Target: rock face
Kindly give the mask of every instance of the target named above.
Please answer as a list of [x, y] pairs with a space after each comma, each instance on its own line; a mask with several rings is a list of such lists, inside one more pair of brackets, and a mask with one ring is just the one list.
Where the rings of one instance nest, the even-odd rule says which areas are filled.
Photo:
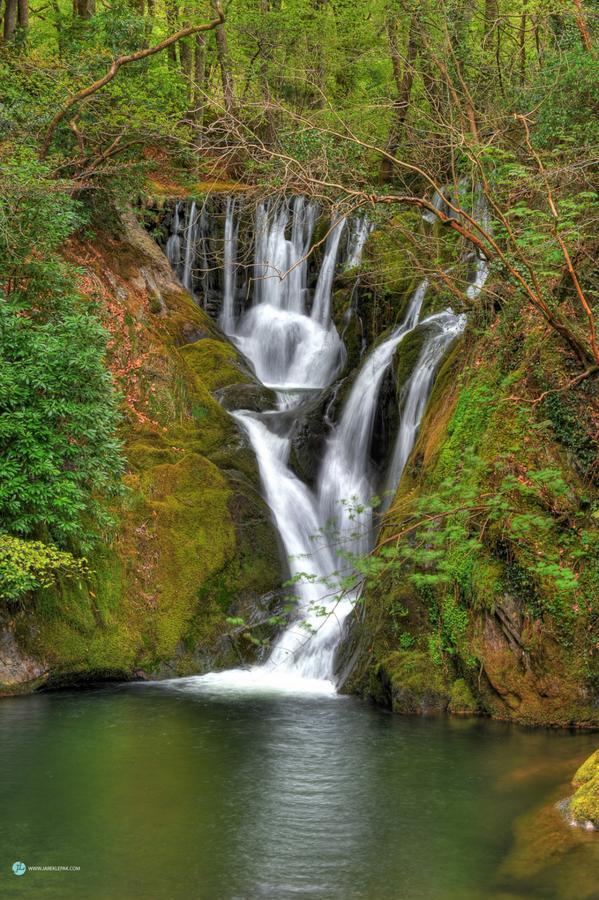
[[[382, 527], [381, 540], [416, 522], [429, 512], [481, 504], [501, 494], [506, 504], [495, 514], [455, 517], [442, 542], [434, 544], [432, 531], [423, 546], [410, 537], [400, 545], [417, 550], [384, 565], [381, 574], [367, 585], [359, 613], [354, 616], [336, 662], [344, 690], [366, 696], [401, 713], [481, 714], [531, 725], [594, 727], [599, 724], [599, 698], [597, 694], [596, 605], [599, 594], [597, 548], [599, 539], [593, 507], [595, 469], [581, 470], [581, 460], [593, 458], [584, 428], [585, 411], [598, 401], [592, 385], [579, 395], [550, 397], [547, 407], [509, 400], [512, 395], [538, 396], [543, 386], [531, 380], [526, 347], [507, 336], [503, 358], [498, 358], [489, 335], [467, 333], [440, 369], [417, 440], [389, 514], [394, 526]], [[561, 356], [554, 346], [535, 364], [537, 373]], [[443, 569], [434, 566], [436, 548], [443, 547]], [[402, 367], [401, 346], [396, 369]]]
[[43, 683], [47, 674], [39, 661], [23, 653], [18, 644], [14, 633], [9, 627], [5, 627], [0, 633], [0, 683], [9, 690], [17, 692], [22, 688], [27, 689], [27, 685]]
[[88, 584], [67, 583], [32, 599], [30, 607], [4, 623], [0, 689], [5, 692], [88, 679], [153, 674], [191, 674], [253, 658], [260, 641], [269, 635], [259, 624], [250, 631], [231, 627], [226, 618], [235, 617], [260, 622], [276, 604], [276, 590], [282, 582], [276, 535], [261, 495], [255, 460], [245, 438], [216, 397], [236, 392], [248, 399], [247, 405], [263, 408], [270, 400], [209, 318], [174, 279], [165, 256], [133, 219], [128, 217], [119, 238], [99, 234], [89, 243], [73, 243], [67, 255], [83, 268], [81, 292], [98, 306], [111, 336], [109, 365], [124, 399], [126, 418], [121, 434], [127, 462], [122, 495], [112, 504], [113, 530], [88, 557], [93, 574]]

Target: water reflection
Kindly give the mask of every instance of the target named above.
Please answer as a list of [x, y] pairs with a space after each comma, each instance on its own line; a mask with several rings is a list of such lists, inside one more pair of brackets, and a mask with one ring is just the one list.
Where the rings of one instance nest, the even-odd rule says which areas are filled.
[[182, 684], [132, 686], [10, 700], [0, 705], [1, 823], [4, 879], [17, 858], [31, 865], [80, 865], [80, 873], [29, 873], [10, 882], [11, 896], [143, 900], [221, 900], [309, 897], [327, 900], [370, 900], [528, 897], [590, 900], [599, 872], [597, 837], [566, 829], [551, 806], [568, 788], [563, 784], [596, 743], [594, 736], [531, 731], [479, 720], [429, 720], [397, 718], [347, 698], [204, 690], [179, 689]]

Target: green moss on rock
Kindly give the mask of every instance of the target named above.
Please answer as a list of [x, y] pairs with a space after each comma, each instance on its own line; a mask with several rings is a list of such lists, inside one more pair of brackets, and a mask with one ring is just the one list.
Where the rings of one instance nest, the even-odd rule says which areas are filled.
[[[14, 625], [16, 639], [32, 658], [41, 661], [51, 684], [101, 677], [131, 677], [137, 673], [188, 674], [240, 662], [227, 638], [230, 614], [248, 617], [279, 587], [281, 578], [277, 543], [266, 504], [262, 501], [257, 466], [243, 434], [213, 394], [234, 386], [254, 388], [255, 381], [234, 349], [221, 338], [213, 324], [174, 280], [165, 257], [130, 221], [122, 241], [97, 237], [92, 259], [94, 285], [105, 279], [104, 293], [108, 309], [123, 307], [117, 314], [127, 332], [114, 332], [114, 351], [120, 372], [132, 373], [122, 392], [127, 395], [126, 422], [121, 432], [128, 466], [122, 497], [113, 505], [114, 536], [89, 555], [90, 577], [85, 583], [65, 580], [54, 589], [37, 593], [30, 611]], [[255, 655], [256, 646], [249, 642], [241, 648], [247, 661]], [[155, 298], [160, 297], [160, 314], [155, 313]]]
[[381, 663], [381, 668], [390, 685], [391, 695], [391, 706], [394, 712], [409, 714], [428, 714], [441, 713], [447, 709], [450, 699], [447, 683], [440, 669], [432, 664], [429, 654], [418, 650], [406, 650], [393, 652]]
[[599, 750], [596, 750], [583, 764], [577, 771], [572, 782], [577, 789], [570, 802], [570, 813], [576, 822], [585, 825], [590, 822], [595, 828], [599, 828]]
[[470, 688], [464, 679], [460, 678], [451, 683], [450, 696], [449, 711], [454, 714], [461, 715], [475, 715], [478, 711], [478, 704], [472, 693]]

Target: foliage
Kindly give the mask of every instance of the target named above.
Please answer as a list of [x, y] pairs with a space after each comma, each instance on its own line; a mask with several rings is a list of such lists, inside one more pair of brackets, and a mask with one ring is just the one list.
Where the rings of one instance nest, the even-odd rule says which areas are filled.
[[19, 601], [32, 591], [51, 587], [58, 578], [80, 578], [86, 576], [88, 571], [85, 559], [77, 559], [70, 553], [39, 541], [24, 540], [5, 534], [0, 534], [0, 599], [10, 602]]
[[0, 304], [0, 517], [5, 532], [52, 541], [63, 547], [88, 546], [94, 526], [107, 521], [102, 500], [114, 490], [122, 470], [120, 449], [115, 434], [118, 421], [117, 400], [105, 362], [107, 336], [93, 308], [83, 302], [76, 292], [76, 273], [57, 253], [80, 221], [80, 208], [26, 149], [12, 157], [2, 157], [0, 165], [7, 187], [0, 203], [0, 283], [3, 287]]

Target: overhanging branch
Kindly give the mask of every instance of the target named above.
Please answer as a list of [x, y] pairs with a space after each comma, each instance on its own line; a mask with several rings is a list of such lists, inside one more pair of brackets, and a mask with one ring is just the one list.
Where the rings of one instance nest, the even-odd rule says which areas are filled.
[[219, 0], [216, 0], [215, 7], [218, 17], [210, 22], [199, 25], [191, 25], [177, 32], [155, 45], [115, 59], [102, 77], [84, 89], [74, 94], [56, 114], [52, 120], [45, 134], [39, 156], [42, 161], [46, 158], [55, 132], [57, 127], [67, 114], [75, 105], [98, 91], [112, 81], [122, 66], [144, 59], [165, 49], [184, 38], [197, 33], [213, 30], [224, 23], [225, 19]]

